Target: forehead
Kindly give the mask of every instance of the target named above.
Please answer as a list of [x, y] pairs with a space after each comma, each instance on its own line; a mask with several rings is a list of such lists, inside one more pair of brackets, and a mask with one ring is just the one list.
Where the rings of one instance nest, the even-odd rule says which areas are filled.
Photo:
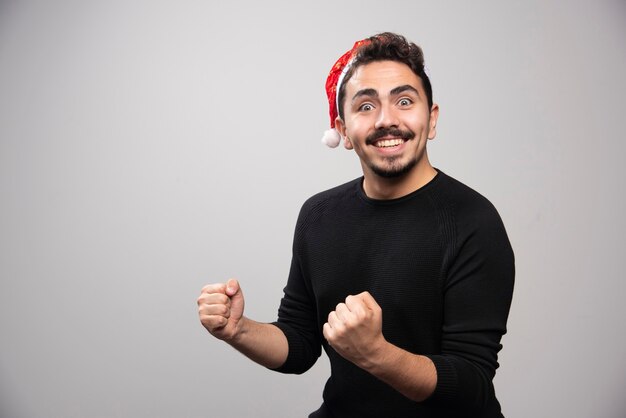
[[363, 65], [357, 68], [345, 87], [350, 98], [352, 92], [353, 93], [363, 89], [374, 89], [380, 94], [384, 94], [396, 87], [404, 85], [410, 85], [417, 89], [423, 95], [424, 91], [421, 80], [411, 69], [409, 66], [403, 63], [392, 61], [378, 61]]

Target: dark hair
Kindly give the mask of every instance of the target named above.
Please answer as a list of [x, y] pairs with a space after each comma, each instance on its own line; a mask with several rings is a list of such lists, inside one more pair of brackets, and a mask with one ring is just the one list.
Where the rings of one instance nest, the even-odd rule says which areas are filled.
[[410, 42], [404, 37], [400, 35], [388, 32], [384, 32], [368, 38], [368, 42], [363, 45], [357, 50], [350, 67], [346, 73], [338, 92], [338, 112], [340, 119], [344, 118], [343, 104], [345, 97], [345, 91], [347, 83], [353, 75], [358, 67], [374, 62], [381, 61], [394, 61], [406, 64], [421, 80], [426, 93], [429, 109], [432, 108], [433, 103], [432, 94], [432, 87], [429, 79], [424, 70], [424, 58], [422, 49], [414, 43]]

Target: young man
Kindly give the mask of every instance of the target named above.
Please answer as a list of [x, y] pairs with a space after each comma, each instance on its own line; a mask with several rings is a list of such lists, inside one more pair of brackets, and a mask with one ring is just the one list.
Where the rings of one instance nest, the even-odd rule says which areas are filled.
[[262, 324], [243, 316], [244, 298], [237, 280], [205, 286], [198, 301], [201, 322], [210, 333], [266, 367], [285, 373], [303, 373], [315, 363], [323, 347], [331, 362], [332, 374], [326, 385], [321, 408], [310, 417], [502, 417], [492, 382], [512, 297], [515, 261], [504, 227], [495, 209], [484, 197], [436, 169], [429, 163], [426, 142], [435, 137], [439, 106], [433, 103], [430, 81], [424, 71], [422, 49], [397, 34], [383, 33], [359, 42], [335, 63], [327, 82], [332, 131], [326, 133], [324, 141], [334, 147], [342, 138], [345, 148], [356, 151], [362, 165], [363, 177], [312, 197], [303, 205], [296, 227], [291, 268], [275, 324]]

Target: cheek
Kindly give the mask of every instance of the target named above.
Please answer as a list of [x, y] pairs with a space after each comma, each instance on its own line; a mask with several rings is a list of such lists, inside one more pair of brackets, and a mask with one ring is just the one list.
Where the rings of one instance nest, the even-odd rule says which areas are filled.
[[356, 113], [352, 114], [346, 126], [346, 132], [352, 137], [356, 137], [361, 138], [365, 136], [370, 130], [374, 129], [375, 123], [376, 121], [373, 112], [368, 113]]
[[415, 134], [420, 135], [422, 132], [424, 136], [429, 134], [431, 129], [430, 126], [428, 119], [424, 120], [425, 119], [419, 119], [417, 120], [413, 120], [412, 123], [408, 124], [408, 126]]

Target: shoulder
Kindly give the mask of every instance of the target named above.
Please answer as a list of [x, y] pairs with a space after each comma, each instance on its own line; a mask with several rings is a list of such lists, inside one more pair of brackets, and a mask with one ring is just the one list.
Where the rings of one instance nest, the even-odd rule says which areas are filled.
[[357, 196], [357, 192], [361, 178], [358, 178], [316, 194], [307, 199], [303, 204], [299, 214], [296, 229], [301, 231], [322, 218], [333, 219], [333, 216], [324, 217], [327, 214], [336, 214], [339, 206], [348, 207], [354, 204], [354, 200]]
[[305, 201], [302, 207], [301, 213], [306, 212], [326, 210], [329, 205], [335, 205], [339, 202], [350, 198], [356, 196], [356, 192], [361, 178], [357, 178], [343, 184], [321, 192], [312, 196]]
[[440, 172], [440, 180], [434, 193], [434, 198], [441, 207], [452, 215], [458, 223], [483, 226], [491, 224], [501, 225], [502, 221], [494, 205], [484, 196], [472, 188], [457, 180], [452, 177]]
[[[447, 225], [443, 229], [449, 240], [450, 244], [448, 258], [445, 264], [449, 277], [455, 278], [464, 277], [465, 273], [481, 266], [485, 269], [497, 272], [496, 277], [508, 277], [512, 285], [514, 274], [514, 253], [504, 225], [500, 216], [494, 205], [485, 197], [473, 189], [447, 175], [443, 175], [436, 199], [440, 201], [444, 221]], [[450, 284], [456, 281], [452, 278]]]

